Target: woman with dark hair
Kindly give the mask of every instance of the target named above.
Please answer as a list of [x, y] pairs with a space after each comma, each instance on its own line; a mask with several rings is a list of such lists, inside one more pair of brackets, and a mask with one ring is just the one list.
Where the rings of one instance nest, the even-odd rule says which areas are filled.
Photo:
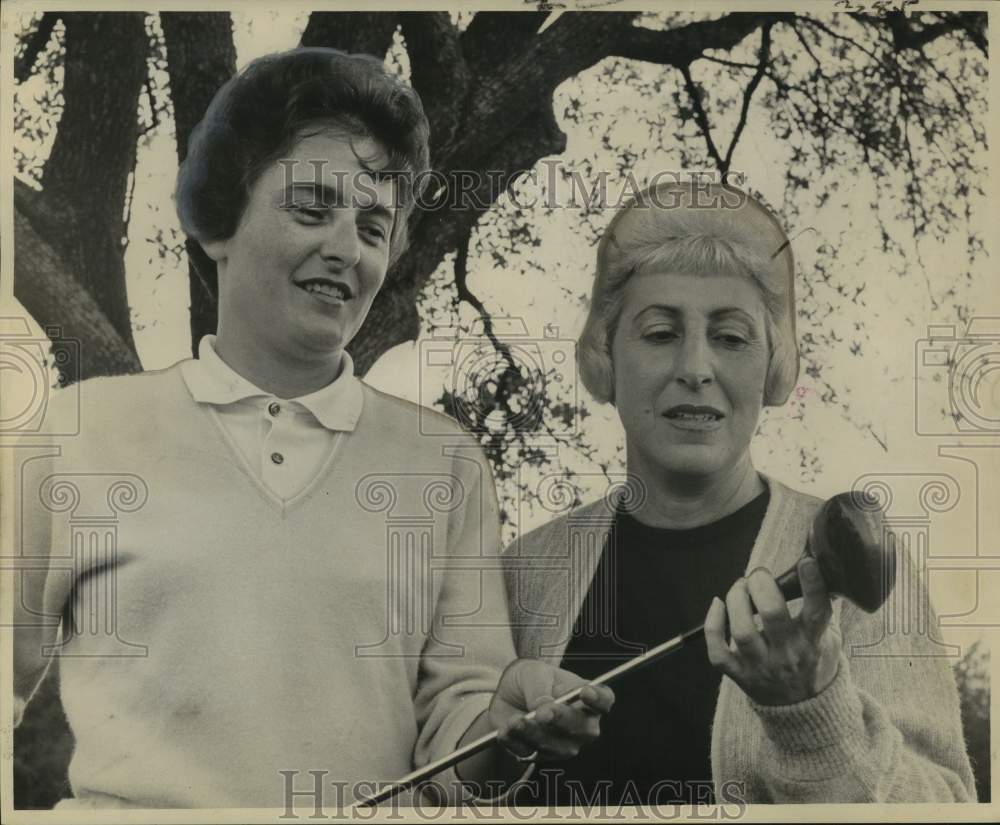
[[[449, 438], [421, 438], [419, 408], [362, 384], [346, 351], [403, 248], [418, 181], [428, 164], [428, 126], [418, 97], [371, 58], [311, 47], [257, 59], [219, 91], [194, 134], [178, 177], [177, 204], [183, 227], [218, 267], [218, 332], [201, 339], [198, 356], [161, 371], [89, 380], [79, 386], [79, 436], [58, 439], [59, 452], [25, 464], [20, 515], [25, 567], [16, 580], [15, 689], [17, 719], [53, 656], [60, 659], [61, 696], [76, 743], [69, 774], [75, 797], [59, 807], [338, 807], [496, 728], [502, 743], [439, 777], [435, 790], [451, 800], [509, 786], [535, 757], [569, 755], [594, 738], [613, 697], [609, 689], [586, 688], [582, 707], [562, 707], [550, 699], [583, 680], [538, 661], [515, 661], [499, 567], [498, 513], [489, 467], [475, 441], [444, 418], [434, 427]], [[115, 511], [114, 536], [82, 542], [70, 515], [106, 481], [115, 483], [95, 505]], [[65, 395], [55, 399], [46, 419], [54, 434], [69, 411]]]
[[[963, 741], [954, 676], [926, 634], [886, 634], [888, 606], [873, 614], [829, 596], [815, 561], [797, 563], [805, 597], [790, 609], [773, 578], [798, 562], [820, 502], [756, 471], [749, 451], [763, 405], [783, 405], [797, 379], [793, 256], [787, 237], [775, 217], [754, 198], [729, 186], [671, 182], [650, 188], [618, 212], [600, 241], [590, 310], [579, 344], [580, 375], [595, 400], [614, 404], [625, 432], [628, 479], [617, 493], [552, 521], [521, 538], [505, 554], [512, 623], [518, 655], [540, 658], [589, 679], [705, 621], [705, 638], [614, 683], [617, 698], [600, 741], [538, 782], [542, 800], [567, 804], [587, 798], [589, 803], [975, 801], [975, 788]], [[922, 603], [923, 585], [905, 570], [896, 590]]]
[[178, 175], [176, 191], [177, 212], [185, 232], [200, 243], [232, 236], [247, 204], [253, 182], [279, 159], [287, 157], [291, 147], [305, 136], [326, 133], [353, 139], [355, 150], [364, 138], [375, 142], [381, 151], [369, 157], [357, 157], [362, 166], [378, 161], [378, 170], [392, 176], [398, 187], [393, 193], [396, 212], [389, 238], [389, 267], [399, 259], [406, 247], [408, 221], [419, 194], [415, 189], [429, 170], [429, 127], [417, 94], [385, 71], [382, 61], [368, 55], [350, 55], [324, 48], [302, 48], [259, 58], [222, 85], [190, 137], [188, 153]]

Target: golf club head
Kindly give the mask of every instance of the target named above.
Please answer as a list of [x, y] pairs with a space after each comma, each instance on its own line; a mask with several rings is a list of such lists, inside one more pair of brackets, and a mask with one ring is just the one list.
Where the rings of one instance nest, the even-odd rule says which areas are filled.
[[[894, 586], [896, 569], [894, 549], [884, 541], [883, 513], [878, 505], [851, 493], [841, 493], [825, 502], [814, 519], [805, 553], [816, 559], [829, 592], [845, 597], [869, 613], [876, 611], [885, 601]], [[801, 597], [801, 585], [796, 568], [792, 568], [776, 580], [786, 600]]]

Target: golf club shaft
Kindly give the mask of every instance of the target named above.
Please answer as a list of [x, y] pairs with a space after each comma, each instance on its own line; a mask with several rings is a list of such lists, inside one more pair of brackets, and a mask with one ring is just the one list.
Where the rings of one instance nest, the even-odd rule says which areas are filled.
[[[448, 755], [425, 766], [392, 783], [376, 793], [356, 803], [356, 807], [366, 808], [380, 804], [442, 771], [455, 765], [491, 746], [498, 739], [498, 731], [493, 731], [476, 739]], [[699, 625], [666, 641], [606, 672], [590, 682], [577, 687], [554, 699], [557, 704], [567, 704], [579, 698], [582, 691], [588, 685], [603, 685], [671, 653], [692, 638], [703, 633], [705, 625]], [[534, 719], [535, 711], [525, 714], [525, 718]]]

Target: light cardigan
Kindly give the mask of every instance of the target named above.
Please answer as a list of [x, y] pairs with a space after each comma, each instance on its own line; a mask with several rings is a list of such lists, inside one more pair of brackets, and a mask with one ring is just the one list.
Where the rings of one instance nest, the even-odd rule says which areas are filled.
[[[477, 443], [446, 418], [364, 386], [364, 410], [353, 433], [341, 433], [323, 472], [303, 493], [285, 502], [273, 495], [237, 458], [210, 409], [193, 401], [176, 365], [163, 371], [85, 381], [80, 386], [80, 435], [53, 439], [61, 455], [24, 458], [16, 505], [25, 567], [22, 614], [15, 641], [15, 683], [20, 704], [28, 699], [49, 661], [41, 647], [56, 642], [58, 618], [69, 604], [83, 621], [83, 633], [68, 634], [60, 663], [61, 697], [76, 744], [68, 775], [80, 807], [285, 807], [285, 777], [278, 771], [294, 771], [295, 790], [313, 789], [312, 771], [320, 771], [327, 815], [335, 813], [338, 781], [349, 804], [354, 783], [391, 780], [452, 751], [475, 718], [487, 708], [503, 668], [514, 658], [502, 581], [496, 498], [488, 466]], [[112, 525], [117, 550], [85, 541], [74, 553], [73, 536], [94, 534], [94, 517]], [[61, 391], [54, 400], [54, 432], [74, 415], [73, 391]], [[431, 429], [445, 437], [420, 436], [424, 415], [436, 416]], [[312, 814], [312, 799], [298, 796], [295, 808]], [[102, 617], [115, 593], [113, 628]], [[454, 771], [436, 777], [451, 791]]]
[[[886, 614], [893, 599], [925, 599], [926, 592], [911, 570], [900, 570], [891, 600], [875, 614], [867, 614], [849, 602], [835, 598], [833, 620], [843, 636], [843, 654], [836, 679], [819, 696], [788, 706], [763, 706], [751, 701], [731, 679], [723, 677], [711, 732], [712, 778], [719, 801], [769, 803], [976, 801], [974, 781], [963, 738], [956, 685], [949, 664], [920, 632], [885, 634]], [[518, 655], [560, 663], [614, 519], [614, 502], [601, 500], [553, 520], [513, 542], [504, 555], [513, 634]], [[770, 490], [769, 504], [747, 566], [747, 572], [762, 565], [776, 575], [791, 567], [800, 556], [820, 500], [791, 490], [773, 479], [764, 479]], [[932, 611], [928, 627], [938, 626]]]

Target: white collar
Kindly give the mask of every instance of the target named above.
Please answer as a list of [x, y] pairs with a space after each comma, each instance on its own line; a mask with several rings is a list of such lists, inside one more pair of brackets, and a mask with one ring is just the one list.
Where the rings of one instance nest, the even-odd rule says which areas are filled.
[[[271, 393], [262, 390], [234, 370], [219, 356], [215, 348], [215, 335], [205, 335], [199, 342], [198, 359], [189, 359], [181, 363], [182, 375], [195, 401], [217, 405], [225, 405], [253, 397], [273, 397]], [[354, 431], [364, 403], [360, 380], [354, 375], [354, 362], [345, 350], [340, 375], [333, 382], [309, 394], [288, 400], [304, 406], [327, 430]]]

